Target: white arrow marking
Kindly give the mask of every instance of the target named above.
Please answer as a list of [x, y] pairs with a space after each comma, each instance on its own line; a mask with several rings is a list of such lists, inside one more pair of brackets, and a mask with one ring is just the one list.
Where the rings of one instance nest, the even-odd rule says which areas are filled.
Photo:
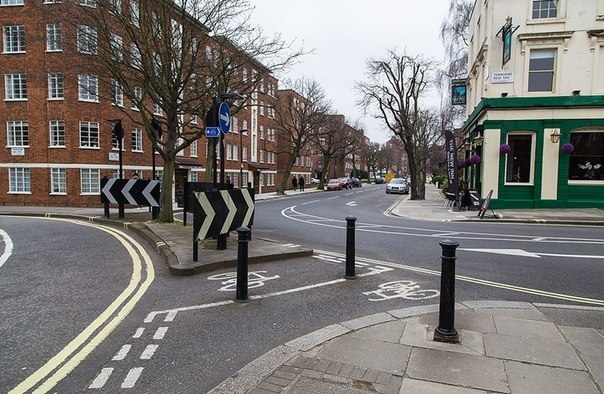
[[130, 189], [134, 186], [137, 180], [133, 179], [129, 180], [128, 180], [126, 184], [122, 190], [122, 193], [127, 200], [128, 200], [129, 204], [134, 205], [138, 205], [138, 203], [130, 193]]
[[229, 126], [230, 122], [230, 116], [221, 113], [220, 115], [220, 119], [224, 122], [226, 126]]
[[204, 192], [195, 192], [200, 205], [206, 214], [206, 218], [203, 222], [198, 235], [198, 239], [204, 240], [209, 228], [213, 221], [215, 216], [215, 212], [206, 196]]
[[223, 224], [220, 234], [227, 234], [235, 216], [237, 209], [232, 198], [227, 190], [221, 190], [220, 192], [223, 199], [228, 210], [228, 213]]
[[561, 254], [543, 253], [538, 253], [530, 252], [519, 249], [467, 249], [461, 248], [458, 250], [481, 252], [510, 255], [526, 257], [532, 257], [541, 258], [541, 256], [558, 257], [574, 258], [595, 259], [604, 259], [604, 256], [592, 255]]
[[242, 223], [242, 226], [248, 227], [254, 210], [254, 202], [248, 189], [244, 189], [243, 191], [242, 189], [242, 195], [244, 198], [247, 204], [248, 208], [246, 214]]
[[348, 206], [357, 206], [356, 201], [352, 201], [345, 204]]
[[102, 190], [109, 202], [115, 204], [117, 203], [117, 201], [110, 191], [111, 188], [115, 182], [115, 178], [111, 178], [105, 185]]
[[538, 254], [529, 252], [519, 249], [459, 249], [461, 250], [479, 252], [508, 255], [528, 257], [542, 258]]
[[159, 203], [154, 199], [151, 193], [152, 191], [156, 186], [159, 182], [160, 181], [154, 180], [150, 182], [149, 183], [145, 188], [142, 193], [145, 198], [146, 198], [150, 205], [154, 207], [158, 207]]

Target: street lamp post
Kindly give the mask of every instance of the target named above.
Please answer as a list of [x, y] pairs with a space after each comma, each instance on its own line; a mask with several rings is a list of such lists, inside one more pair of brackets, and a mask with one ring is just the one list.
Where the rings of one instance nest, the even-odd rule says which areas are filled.
[[240, 167], [239, 188], [242, 189], [243, 187], [243, 144], [242, 146], [243, 138], [243, 134], [248, 132], [250, 130], [246, 129], [242, 129], [241, 131], [240, 129], [240, 138], [239, 151]]

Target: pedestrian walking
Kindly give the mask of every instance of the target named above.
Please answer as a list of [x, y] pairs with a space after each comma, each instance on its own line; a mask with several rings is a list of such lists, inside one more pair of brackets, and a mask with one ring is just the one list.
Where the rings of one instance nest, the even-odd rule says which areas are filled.
[[297, 179], [295, 175], [294, 175], [292, 179], [293, 192], [294, 191], [296, 191], [297, 185]]
[[305, 181], [303, 176], [301, 175], [299, 178], [298, 183], [300, 190], [300, 191], [304, 191], [304, 187]]

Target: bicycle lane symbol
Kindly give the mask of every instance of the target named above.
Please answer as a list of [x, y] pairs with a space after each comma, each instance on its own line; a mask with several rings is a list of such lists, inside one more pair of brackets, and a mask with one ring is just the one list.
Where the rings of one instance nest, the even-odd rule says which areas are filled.
[[[237, 276], [237, 272], [229, 272], [211, 276], [206, 279], [212, 280], [223, 281], [220, 283], [224, 286], [217, 291], [236, 291]], [[248, 288], [255, 288], [260, 287], [264, 285], [266, 281], [280, 278], [279, 275], [268, 276], [262, 275], [268, 271], [255, 271], [248, 273]]]
[[369, 301], [381, 301], [398, 298], [402, 298], [412, 300], [418, 300], [432, 298], [439, 296], [440, 294], [439, 290], [429, 289], [420, 290], [420, 285], [413, 281], [407, 280], [401, 280], [397, 281], [389, 282], [379, 285], [377, 290], [362, 293], [365, 295], [374, 295], [378, 298], [368, 298]]

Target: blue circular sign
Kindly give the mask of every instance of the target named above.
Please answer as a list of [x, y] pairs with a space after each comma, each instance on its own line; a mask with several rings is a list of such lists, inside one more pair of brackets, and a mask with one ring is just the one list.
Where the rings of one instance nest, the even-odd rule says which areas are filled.
[[230, 128], [231, 118], [231, 114], [229, 106], [226, 102], [222, 102], [219, 107], [218, 120], [219, 126], [221, 130], [225, 134], [229, 132]]

